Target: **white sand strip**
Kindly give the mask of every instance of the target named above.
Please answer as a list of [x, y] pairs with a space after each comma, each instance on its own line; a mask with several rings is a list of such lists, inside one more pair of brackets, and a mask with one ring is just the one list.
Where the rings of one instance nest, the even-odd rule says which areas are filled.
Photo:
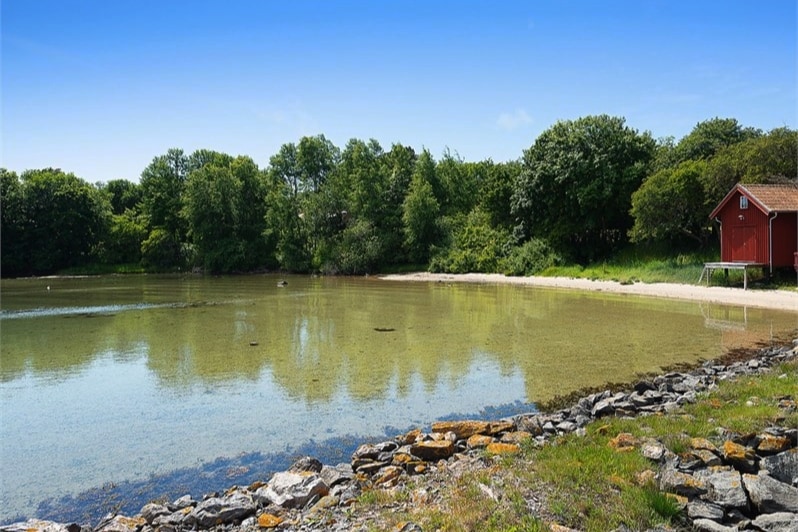
[[559, 277], [513, 277], [500, 274], [436, 274], [424, 272], [417, 273], [382, 275], [381, 279], [396, 281], [491, 283], [513, 284], [540, 287], [603, 291], [612, 293], [691, 300], [734, 305], [765, 308], [798, 312], [798, 292], [786, 290], [769, 290], [732, 288], [715, 286], [690, 285], [667, 283], [645, 283], [623, 284], [613, 281], [609, 281]]

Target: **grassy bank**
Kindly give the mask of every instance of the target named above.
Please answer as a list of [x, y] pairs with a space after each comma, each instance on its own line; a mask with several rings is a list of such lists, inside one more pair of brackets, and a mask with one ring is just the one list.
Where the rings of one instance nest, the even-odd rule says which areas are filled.
[[[388, 490], [369, 490], [360, 497], [356, 510], [375, 514], [373, 530], [401, 529], [403, 522], [415, 522], [425, 530], [549, 531], [552, 522], [586, 531], [607, 531], [623, 525], [636, 530], [664, 524], [679, 526], [680, 506], [674, 498], [659, 491], [653, 479], [655, 465], [642, 456], [638, 449], [619, 446], [619, 438], [656, 438], [677, 455], [687, 449], [690, 438], [705, 438], [717, 445], [723, 443], [718, 428], [740, 434], [756, 432], [774, 424], [790, 427], [798, 426], [798, 412], [781, 409], [778, 401], [793, 394], [798, 387], [798, 363], [793, 362], [776, 367], [767, 374], [722, 382], [712, 393], [700, 395], [697, 401], [671, 414], [625, 419], [605, 418], [588, 425], [584, 436], [573, 434], [559, 438], [554, 445], [539, 447], [527, 443], [517, 455], [486, 456], [491, 466], [463, 474], [451, 481], [432, 488], [422, 479]], [[411, 510], [396, 512], [397, 505], [411, 500]]]
[[[625, 283], [643, 282], [648, 283], [659, 283], [698, 284], [705, 262], [719, 261], [719, 251], [715, 249], [677, 253], [661, 249], [648, 249], [644, 247], [632, 247], [607, 260], [586, 265], [563, 265], [550, 267], [536, 274], [542, 276], [583, 278], [595, 280], [609, 280]], [[796, 290], [796, 274], [790, 268], [774, 272], [773, 278], [766, 278], [756, 270], [749, 271], [749, 288], [775, 288]], [[743, 273], [738, 270], [731, 270], [727, 275], [722, 271], [716, 271], [710, 281], [711, 285], [716, 286], [743, 287]]]

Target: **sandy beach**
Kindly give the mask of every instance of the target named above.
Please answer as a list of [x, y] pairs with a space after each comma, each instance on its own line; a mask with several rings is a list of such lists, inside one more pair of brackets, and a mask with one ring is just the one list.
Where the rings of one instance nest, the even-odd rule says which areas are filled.
[[491, 283], [513, 284], [539, 287], [601, 291], [613, 293], [689, 300], [791, 311], [798, 312], [798, 292], [785, 290], [768, 290], [732, 288], [715, 286], [690, 285], [667, 283], [645, 283], [623, 284], [613, 281], [603, 281], [576, 278], [554, 277], [512, 277], [499, 274], [482, 274], [478, 273], [460, 274], [436, 274], [424, 272], [417, 273], [382, 275], [381, 279], [396, 281]]

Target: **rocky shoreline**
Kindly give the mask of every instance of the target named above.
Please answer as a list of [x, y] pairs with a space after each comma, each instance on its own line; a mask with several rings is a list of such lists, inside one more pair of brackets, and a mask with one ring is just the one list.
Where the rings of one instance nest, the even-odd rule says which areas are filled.
[[[711, 360], [689, 371], [676, 371], [641, 380], [625, 391], [604, 391], [583, 397], [570, 406], [551, 413], [524, 414], [498, 421], [463, 420], [433, 423], [431, 433], [415, 430], [380, 443], [360, 445], [347, 464], [326, 465], [311, 457], [300, 458], [289, 470], [276, 473], [269, 480], [206, 495], [199, 501], [186, 496], [171, 502], [151, 502], [134, 516], [108, 515], [97, 524], [59, 523], [34, 519], [0, 527], [0, 532], [178, 532], [190, 530], [238, 531], [275, 530], [287, 531], [360, 530], [380, 528], [373, 514], [353, 504], [367, 491], [397, 489], [413, 479], [413, 492], [404, 509], [431, 503], [440, 489], [463, 472], [488, 468], [503, 454], [518, 452], [523, 441], [542, 446], [567, 433], [583, 434], [588, 423], [606, 416], [630, 417], [669, 414], [696, 400], [697, 394], [711, 390], [719, 381], [769, 371], [773, 366], [798, 357], [798, 339], [790, 346], [762, 348], [753, 358], [727, 363]], [[629, 434], [620, 434], [611, 441], [619, 450], [641, 452], [657, 470], [653, 479], [661, 490], [672, 493], [681, 506], [685, 522], [695, 530], [715, 531], [748, 530], [771, 531], [798, 531], [798, 428], [775, 425], [760, 433], [741, 435], [723, 431], [720, 446], [703, 439], [692, 439], [686, 451], [676, 455], [655, 439], [638, 439]], [[544, 507], [533, 493], [527, 502], [529, 511], [549, 523]], [[796, 410], [796, 397], [783, 397], [779, 405], [786, 413]], [[416, 523], [404, 523], [397, 531], [422, 531]], [[551, 521], [552, 530], [569, 530]]]

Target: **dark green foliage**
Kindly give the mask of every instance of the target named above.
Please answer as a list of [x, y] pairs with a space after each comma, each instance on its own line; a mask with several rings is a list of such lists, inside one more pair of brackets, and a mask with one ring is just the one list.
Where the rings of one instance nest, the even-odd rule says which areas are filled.
[[142, 198], [142, 190], [140, 185], [123, 179], [115, 179], [107, 182], [102, 189], [108, 194], [113, 214], [118, 215], [123, 214], [126, 210], [137, 211]]
[[[441, 204], [443, 214], [449, 216], [460, 214], [468, 214], [477, 205], [479, 198], [478, 193], [479, 181], [482, 176], [480, 171], [467, 164], [456, 154], [452, 154], [447, 148], [443, 156], [436, 166], [435, 173], [440, 184], [440, 191], [436, 196]], [[431, 180], [434, 190], [435, 181]]]
[[247, 157], [228, 158], [220, 156], [191, 172], [186, 183], [184, 197], [184, 212], [188, 225], [188, 234], [194, 247], [196, 264], [205, 270], [217, 273], [252, 270], [270, 263], [266, 243], [263, 237], [265, 208], [262, 175], [253, 161]]
[[436, 244], [439, 234], [437, 221], [440, 208], [440, 204], [434, 193], [432, 182], [437, 180], [434, 163], [428, 151], [424, 149], [416, 164], [408, 192], [403, 204], [404, 240], [411, 261], [418, 262], [426, 262], [430, 255], [431, 248]]
[[635, 221], [629, 235], [634, 242], [657, 241], [681, 245], [687, 240], [704, 247], [710, 241], [713, 228], [707, 216], [736, 183], [777, 183], [798, 179], [798, 133], [786, 128], [778, 128], [763, 136], [758, 130], [742, 127], [733, 119], [715, 119], [698, 124], [692, 132], [674, 146], [659, 146], [669, 154], [658, 158], [659, 170], [653, 173], [633, 195], [631, 214]]
[[524, 276], [535, 275], [550, 267], [563, 264], [561, 257], [544, 241], [540, 239], [534, 238], [517, 247], [513, 247], [508, 256], [503, 263], [503, 272], [507, 275]]
[[130, 209], [121, 214], [114, 214], [111, 219], [111, 223], [107, 237], [103, 245], [100, 258], [104, 264], [135, 264], [140, 263], [142, 256], [142, 243], [147, 236], [147, 230], [142, 216], [137, 216]]
[[743, 141], [761, 136], [761, 131], [753, 128], [744, 128], [733, 118], [715, 118], [698, 123], [693, 130], [676, 144], [671, 153], [664, 161], [666, 166], [674, 166], [689, 160], [709, 159], [724, 148]]
[[602, 115], [585, 117], [575, 121], [559, 122], [541, 134], [532, 146], [524, 152], [523, 169], [516, 183], [512, 200], [512, 211], [517, 220], [516, 235], [522, 242], [534, 237], [545, 239], [558, 251], [579, 262], [587, 261], [606, 256], [624, 245], [633, 222], [628, 212], [631, 206], [631, 195], [640, 185], [646, 175], [655, 150], [655, 143], [648, 134], [641, 134], [626, 126], [623, 118]]
[[371, 273], [376, 272], [385, 260], [386, 251], [376, 229], [368, 220], [361, 219], [355, 222], [344, 230], [339, 236], [333, 246], [330, 258], [321, 268], [325, 273], [354, 275]]
[[647, 240], [656, 240], [677, 243], [685, 239], [693, 240], [701, 244], [705, 243], [710, 234], [710, 224], [707, 216], [702, 179], [706, 172], [707, 162], [689, 160], [673, 168], [666, 168], [657, 172], [647, 179], [639, 189], [633, 193], [631, 214], [635, 221], [630, 233], [631, 240], [638, 243]]
[[183, 246], [181, 242], [177, 241], [171, 233], [163, 228], [155, 228], [150, 231], [147, 237], [141, 244], [141, 260], [143, 265], [148, 268], [163, 271], [167, 271], [180, 267], [175, 265], [175, 257], [185, 256], [188, 255], [187, 251]]
[[430, 264], [430, 270], [437, 272], [462, 273], [473, 272], [495, 272], [499, 271], [510, 236], [508, 232], [492, 227], [488, 215], [477, 208], [470, 213], [462, 224], [454, 223], [454, 227], [451, 245], [440, 252], [433, 258]]
[[762, 136], [757, 136], [723, 148], [710, 160], [704, 180], [705, 198], [705, 206], [711, 211], [736, 183], [778, 183], [798, 180], [798, 132], [787, 128], [777, 128]]
[[667, 520], [675, 519], [682, 511], [681, 505], [675, 497], [651, 487], [644, 490], [643, 495], [647, 503], [654, 513]]
[[[57, 169], [44, 169], [23, 172], [20, 183], [14, 184], [13, 176], [3, 175], [3, 211], [7, 195], [9, 203], [9, 214], [4, 212], [3, 225], [3, 241], [14, 238], [8, 243], [12, 249], [3, 249], [3, 267], [5, 275], [41, 274], [52, 273], [60, 269], [82, 265], [96, 259], [100, 243], [106, 236], [110, 221], [110, 206], [105, 195], [82, 179]], [[6, 259], [7, 252], [12, 255]]]
[[27, 241], [25, 237], [25, 226], [24, 201], [21, 183], [16, 173], [0, 167], [0, 271], [3, 276], [14, 276], [26, 273], [26, 254]]
[[480, 271], [530, 275], [571, 261], [604, 263], [629, 242], [693, 250], [714, 240], [707, 214], [736, 182], [748, 183], [794, 181], [798, 173], [798, 134], [783, 127], [764, 135], [729, 118], [704, 121], [677, 143], [672, 137], [655, 142], [648, 133], [641, 134], [625, 125], [625, 119], [603, 115], [559, 122], [541, 134], [519, 160], [503, 163], [466, 161], [447, 149], [437, 163], [427, 149], [418, 154], [410, 147], [395, 143], [387, 153], [376, 140], [351, 139], [341, 151], [321, 134], [282, 145], [263, 171], [249, 158], [203, 149], [188, 155], [176, 148], [156, 157], [142, 172], [140, 185], [119, 178], [95, 187], [59, 170], [46, 169], [17, 174], [0, 169], [1, 232], [0, 263], [3, 276], [54, 272], [62, 269], [123, 264], [167, 271], [198, 267], [212, 273], [267, 269], [352, 274], [428, 266], [431, 270], [454, 272]]
[[187, 227], [182, 212], [183, 200], [182, 196], [189, 167], [189, 160], [180, 149], [171, 149], [164, 155], [155, 157], [151, 163], [141, 174], [142, 201], [142, 212], [147, 217], [150, 235], [142, 245], [142, 253], [146, 262], [153, 266], [161, 268], [177, 268], [185, 265], [189, 259], [184, 252], [186, 248], [182, 245], [186, 240]]
[[479, 185], [478, 198], [480, 207], [489, 217], [492, 226], [511, 231], [515, 222], [511, 212], [511, 201], [514, 185], [520, 174], [522, 169], [520, 161], [496, 164], [489, 160], [478, 163], [471, 163], [472, 171], [481, 175], [477, 180]]

